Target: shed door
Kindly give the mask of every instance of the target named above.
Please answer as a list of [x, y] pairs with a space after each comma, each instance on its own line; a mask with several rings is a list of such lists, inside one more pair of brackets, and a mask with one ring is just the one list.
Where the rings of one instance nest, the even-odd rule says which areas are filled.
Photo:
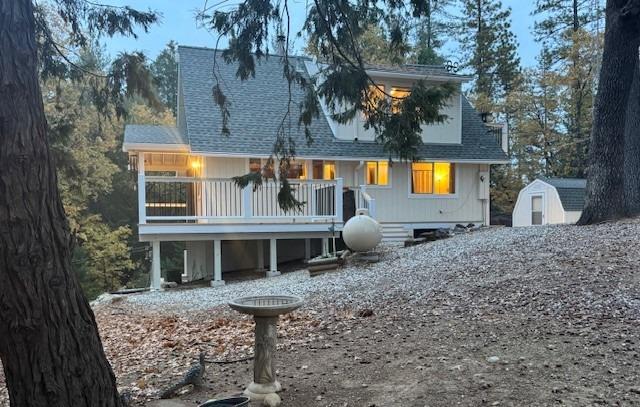
[[532, 210], [531, 217], [531, 225], [543, 225], [543, 205], [542, 196], [532, 196], [531, 206]]

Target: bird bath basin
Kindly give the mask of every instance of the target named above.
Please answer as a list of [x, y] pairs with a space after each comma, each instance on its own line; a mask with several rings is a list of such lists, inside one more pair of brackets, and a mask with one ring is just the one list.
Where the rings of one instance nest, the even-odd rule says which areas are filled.
[[255, 296], [239, 298], [229, 302], [229, 306], [236, 311], [246, 314], [253, 315], [255, 321], [254, 372], [253, 382], [248, 386], [244, 393], [253, 400], [261, 401], [267, 398], [271, 401], [270, 405], [279, 404], [280, 399], [276, 392], [281, 391], [281, 385], [276, 379], [275, 370], [273, 359], [276, 348], [277, 334], [277, 324], [279, 316], [290, 312], [300, 307], [304, 303], [301, 298], [293, 296]]
[[303, 302], [301, 298], [293, 296], [255, 296], [253, 297], [243, 297], [229, 302], [229, 306], [236, 311], [256, 317], [275, 317], [284, 314], [286, 314], [300, 307]]

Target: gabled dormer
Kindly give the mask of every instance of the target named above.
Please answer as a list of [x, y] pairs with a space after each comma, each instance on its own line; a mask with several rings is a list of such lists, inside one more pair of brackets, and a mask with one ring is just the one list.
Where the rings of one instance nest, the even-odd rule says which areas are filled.
[[[408, 95], [416, 80], [424, 80], [435, 85], [450, 83], [456, 87], [457, 91], [448, 101], [442, 112], [447, 118], [446, 122], [422, 126], [422, 139], [425, 144], [462, 144], [462, 99], [461, 84], [469, 80], [469, 77], [450, 73], [443, 66], [433, 65], [418, 65], [410, 64], [401, 66], [392, 67], [379, 65], [370, 65], [367, 70], [368, 73], [378, 87], [383, 90], [385, 94], [401, 97]], [[373, 130], [364, 128], [365, 117], [360, 113], [352, 122], [345, 124], [340, 124], [330, 118], [328, 107], [321, 102], [322, 107], [330, 122], [331, 127], [337, 139], [346, 141], [373, 142], [375, 137]], [[307, 70], [311, 73], [319, 72], [314, 62], [307, 62]]]

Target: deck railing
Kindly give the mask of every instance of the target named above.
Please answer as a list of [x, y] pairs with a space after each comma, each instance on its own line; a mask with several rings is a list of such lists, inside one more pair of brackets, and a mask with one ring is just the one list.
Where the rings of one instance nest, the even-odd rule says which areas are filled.
[[507, 129], [506, 125], [502, 123], [486, 123], [489, 132], [494, 138], [497, 143], [503, 150], [503, 151], [508, 152], [508, 148]]
[[355, 192], [356, 209], [367, 209], [370, 217], [375, 218], [376, 214], [376, 202], [374, 198], [369, 195], [366, 191], [366, 185], [362, 185], [357, 189], [356, 188]]
[[239, 188], [232, 179], [195, 178], [183, 177], [161, 177], [139, 175], [140, 223], [155, 222], [203, 222], [207, 223], [226, 222], [235, 219], [239, 221], [267, 221], [281, 218], [298, 219], [310, 221], [321, 219], [338, 220], [342, 218], [342, 179], [329, 181], [317, 180], [290, 180], [293, 197], [303, 205], [299, 208], [285, 211], [278, 206], [279, 183], [269, 181], [255, 188], [253, 183], [244, 188]]

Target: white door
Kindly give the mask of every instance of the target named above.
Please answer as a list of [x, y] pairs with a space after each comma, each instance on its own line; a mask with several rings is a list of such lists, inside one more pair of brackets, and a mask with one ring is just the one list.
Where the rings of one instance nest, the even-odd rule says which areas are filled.
[[543, 197], [539, 195], [537, 196], [531, 196], [531, 225], [543, 225]]

